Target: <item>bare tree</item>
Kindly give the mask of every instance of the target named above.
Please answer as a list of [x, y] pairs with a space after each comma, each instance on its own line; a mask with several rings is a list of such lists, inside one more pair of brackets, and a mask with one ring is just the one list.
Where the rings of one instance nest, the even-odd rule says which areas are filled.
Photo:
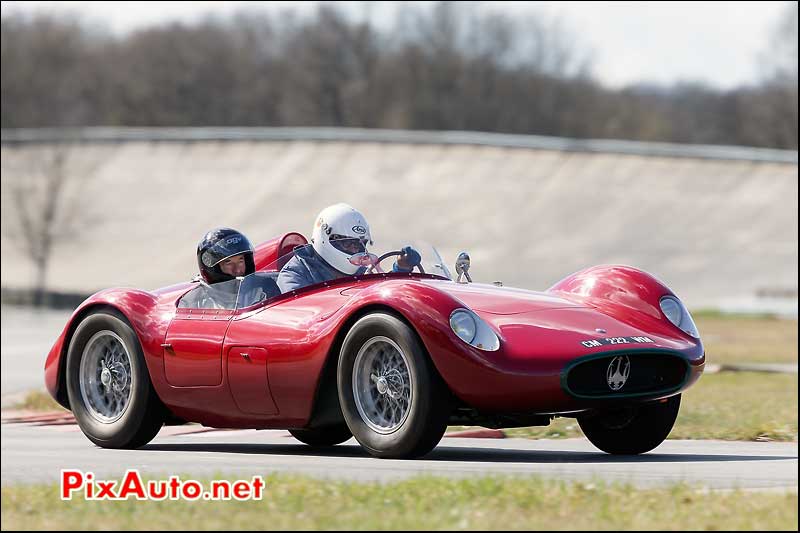
[[776, 82], [786, 85], [792, 85], [797, 86], [798, 82], [798, 2], [792, 2], [787, 5], [774, 22], [770, 33], [771, 37], [766, 48], [762, 53], [761, 62], [764, 75], [768, 82]]
[[0, 21], [0, 57], [2, 61], [2, 128], [54, 126], [325, 126], [471, 130], [576, 137], [624, 138], [651, 141], [747, 145], [797, 149], [797, 2], [791, 2], [775, 21], [759, 62], [763, 75], [757, 83], [725, 91], [695, 83], [664, 86], [644, 83], [620, 89], [603, 88], [591, 75], [592, 54], [565, 22], [532, 8], [525, 16], [505, 16], [482, 2], [399, 3], [393, 29], [372, 23], [368, 12], [359, 22], [336, 3], [322, 4], [309, 15], [289, 10], [271, 15], [254, 7], [227, 18], [211, 17], [191, 23], [151, 26], [122, 37], [104, 33], [75, 17], [4, 15]]
[[33, 303], [37, 306], [45, 305], [47, 274], [55, 247], [77, 241], [88, 225], [98, 220], [91, 210], [85, 189], [98, 164], [73, 161], [73, 150], [70, 144], [62, 143], [53, 145], [24, 149], [9, 149], [18, 153], [3, 155], [2, 194], [5, 199], [2, 214], [4, 235], [32, 262], [35, 271]]

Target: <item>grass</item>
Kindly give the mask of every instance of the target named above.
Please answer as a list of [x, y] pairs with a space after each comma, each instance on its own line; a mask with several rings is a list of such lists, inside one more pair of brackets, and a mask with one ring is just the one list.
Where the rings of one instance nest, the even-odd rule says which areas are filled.
[[692, 316], [695, 320], [699, 317], [703, 318], [710, 317], [736, 319], [745, 318], [768, 319], [782, 318], [781, 316], [774, 313], [766, 312], [729, 312], [714, 308], [698, 308], [690, 309]]
[[[787, 441], [798, 440], [798, 376], [793, 374], [770, 374], [747, 372], [727, 372], [702, 376], [698, 383], [683, 394], [680, 412], [676, 424], [668, 438], [675, 439], [766, 440]], [[546, 427], [532, 427], [508, 429], [506, 435], [534, 438], [554, 438], [581, 437], [582, 433], [575, 419], [569, 418], [559, 418]]]
[[[315, 480], [300, 476], [273, 475], [267, 477], [264, 498], [259, 501], [127, 501], [119, 502], [74, 500], [60, 501], [57, 484], [2, 487], [3, 529], [94, 529], [117, 530], [137, 529], [152, 530], [192, 529], [215, 530], [260, 529], [292, 530], [319, 529], [393, 530], [448, 529], [650, 530], [798, 530], [798, 497], [796, 492], [778, 493], [757, 493], [738, 491], [712, 493], [683, 484], [657, 489], [643, 489], [621, 484], [552, 481], [534, 477], [493, 477], [456, 480], [433, 477], [417, 477], [410, 480], [386, 484]], [[234, 480], [236, 476], [220, 478]]]
[[65, 411], [65, 409], [52, 398], [46, 391], [40, 390], [35, 390], [27, 393], [25, 397], [18, 403], [13, 406], [14, 409], [37, 411], [44, 411], [48, 412], [55, 411]]
[[798, 363], [798, 321], [767, 316], [745, 315], [720, 315], [709, 313], [694, 317], [706, 351], [708, 363], [718, 364], [743, 363]]
[[790, 441], [798, 438], [798, 376], [794, 374], [769, 374], [745, 372], [727, 372], [703, 376], [698, 383], [683, 394], [681, 409], [675, 426], [669, 438], [678, 439], [770, 440]]

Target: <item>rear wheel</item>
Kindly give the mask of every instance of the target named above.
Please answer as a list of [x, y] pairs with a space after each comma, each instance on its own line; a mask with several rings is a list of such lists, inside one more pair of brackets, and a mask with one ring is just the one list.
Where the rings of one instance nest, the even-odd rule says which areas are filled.
[[336, 445], [344, 442], [350, 439], [352, 435], [346, 424], [339, 424], [339, 425], [308, 429], [293, 429], [289, 430], [292, 436], [298, 440], [312, 447], [327, 447]]
[[578, 422], [583, 432], [593, 445], [606, 453], [631, 455], [645, 453], [659, 446], [668, 436], [676, 420], [680, 404], [680, 394], [661, 401], [642, 404], [579, 417]]
[[164, 409], [152, 387], [141, 347], [135, 332], [122, 316], [112, 312], [104, 311], [90, 314], [78, 326], [70, 343], [67, 356], [66, 377], [67, 390], [71, 408], [81, 430], [93, 442], [99, 446], [109, 448], [134, 448], [142, 446], [154, 438], [162, 426]]
[[373, 456], [388, 458], [410, 458], [424, 455], [436, 446], [444, 434], [450, 412], [450, 394], [419, 340], [409, 326], [395, 316], [384, 313], [373, 313], [358, 320], [347, 334], [341, 349], [337, 379], [340, 404], [349, 429], [362, 446]]

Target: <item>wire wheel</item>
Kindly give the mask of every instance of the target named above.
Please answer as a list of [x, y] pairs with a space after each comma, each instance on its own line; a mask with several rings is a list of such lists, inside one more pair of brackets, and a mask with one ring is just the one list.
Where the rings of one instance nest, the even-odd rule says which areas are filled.
[[130, 354], [123, 340], [115, 332], [104, 330], [94, 334], [85, 345], [80, 363], [79, 378], [81, 396], [89, 414], [97, 421], [106, 424], [113, 423], [122, 417], [130, 401], [134, 376], [131, 371]]
[[425, 348], [412, 328], [398, 317], [382, 312], [373, 312], [358, 319], [349, 330], [342, 343], [337, 370], [337, 385], [339, 401], [343, 417], [351, 433], [366, 451], [374, 456], [386, 458], [409, 458], [422, 456], [435, 447], [444, 434], [453, 404], [449, 391], [433, 365]]
[[374, 431], [381, 434], [389, 434], [400, 428], [408, 417], [414, 399], [408, 362], [402, 349], [388, 337], [378, 336], [370, 339], [361, 347], [356, 357], [353, 368], [352, 385], [356, 406], [363, 421]]

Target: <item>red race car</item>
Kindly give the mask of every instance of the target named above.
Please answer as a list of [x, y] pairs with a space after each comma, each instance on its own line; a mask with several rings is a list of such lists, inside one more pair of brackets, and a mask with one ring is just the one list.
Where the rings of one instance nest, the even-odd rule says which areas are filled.
[[402, 253], [391, 251], [378, 257], [366, 251], [357, 257], [367, 272], [281, 293], [275, 282], [281, 267], [308, 242], [299, 233], [288, 233], [255, 247], [256, 273], [214, 286], [192, 281], [149, 292], [131, 289], [109, 289], [94, 294], [77, 308], [48, 355], [44, 377], [51, 396], [74, 413], [82, 432], [99, 447], [130, 448], [146, 445], [164, 424], [195, 422], [217, 428], [283, 428], [310, 446], [331, 446], [355, 437], [367, 452], [378, 457], [408, 458], [426, 454], [440, 441], [448, 424], [479, 425], [493, 428], [547, 425], [557, 416], [575, 417], [586, 436], [596, 447], [611, 454], [639, 454], [653, 449], [667, 437], [677, 417], [682, 392], [698, 380], [705, 366], [704, 349], [689, 312], [669, 288], [647, 273], [627, 266], [598, 266], [572, 274], [542, 293], [490, 284], [470, 283], [468, 256], [462, 252], [456, 264], [457, 280], [433, 248], [421, 249], [422, 262], [412, 273], [384, 272], [381, 263]]

